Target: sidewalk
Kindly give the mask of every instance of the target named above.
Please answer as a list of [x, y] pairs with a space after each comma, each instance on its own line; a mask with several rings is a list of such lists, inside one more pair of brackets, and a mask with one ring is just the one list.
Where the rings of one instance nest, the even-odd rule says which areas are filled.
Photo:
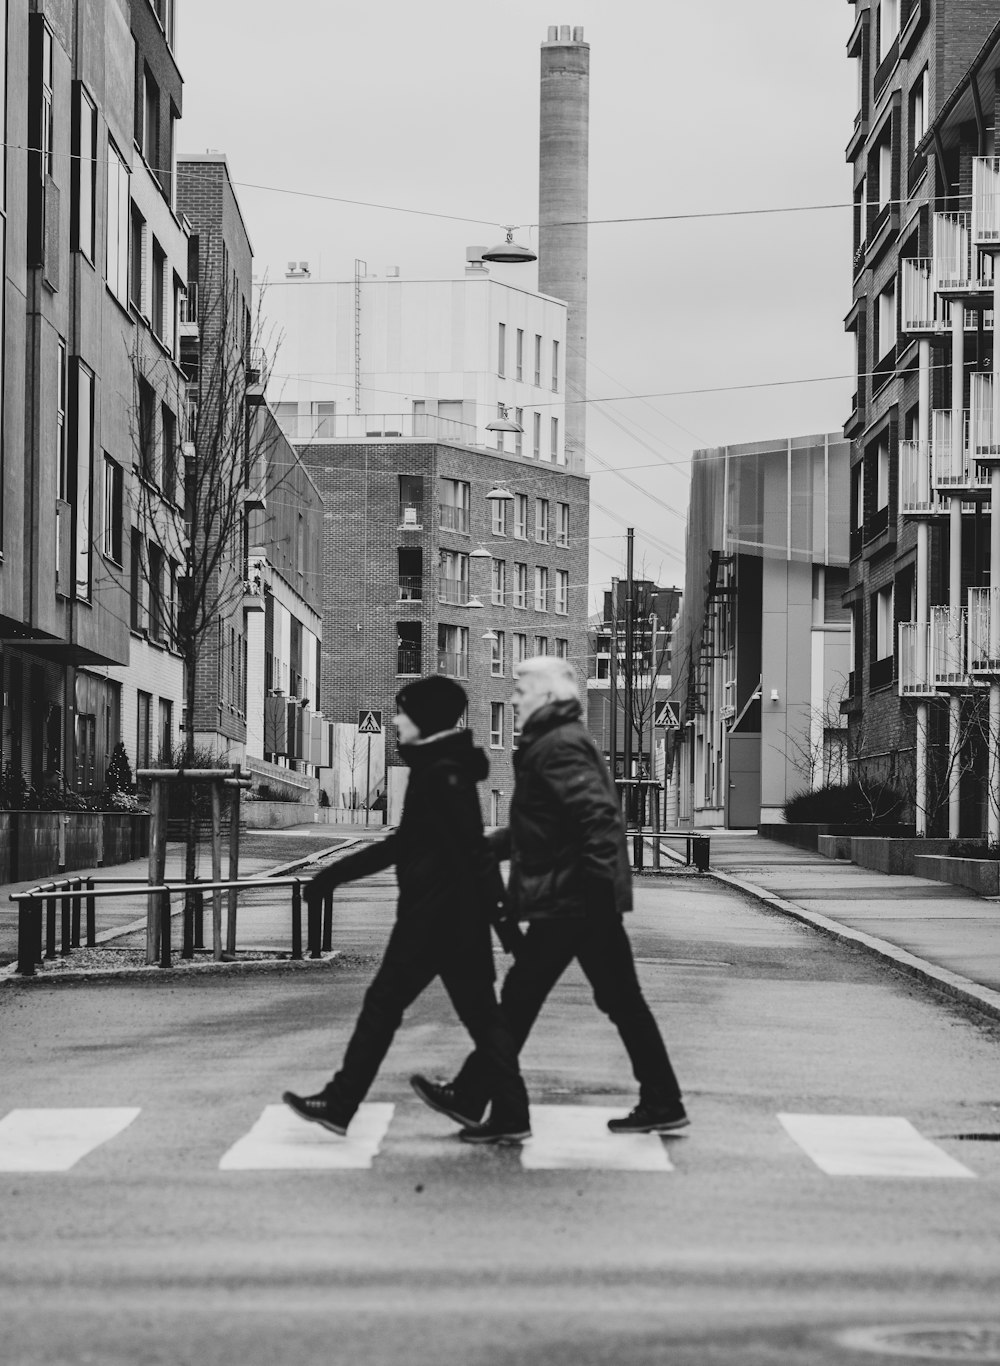
[[951, 885], [910, 876], [882, 874], [760, 836], [752, 831], [705, 830], [711, 837], [711, 875], [812, 926], [859, 945], [954, 997], [996, 1018], [1000, 1018], [1000, 903]]
[[[246, 830], [241, 837], [239, 874], [241, 878], [262, 877], [288, 871], [291, 875], [360, 834], [352, 828], [309, 824], [278, 830]], [[136, 886], [148, 883], [148, 858], [102, 868], [76, 869], [57, 875], [0, 886], [0, 967], [17, 959], [18, 904], [9, 900], [10, 894], [62, 878], [101, 879], [124, 879]], [[98, 899], [96, 913], [98, 943], [146, 916], [146, 897], [142, 892], [130, 897]], [[244, 900], [254, 902], [255, 919], [276, 918], [281, 922], [280, 938], [286, 939], [290, 896], [287, 887], [268, 894], [267, 889], [243, 895]], [[180, 881], [184, 870], [184, 845], [171, 842], [167, 847], [166, 879]], [[205, 880], [211, 879], [211, 852], [204, 844], [198, 849], [198, 877]], [[224, 879], [227, 875], [228, 854], [225, 840], [222, 864]], [[251, 919], [249, 913], [240, 917], [246, 922]]]

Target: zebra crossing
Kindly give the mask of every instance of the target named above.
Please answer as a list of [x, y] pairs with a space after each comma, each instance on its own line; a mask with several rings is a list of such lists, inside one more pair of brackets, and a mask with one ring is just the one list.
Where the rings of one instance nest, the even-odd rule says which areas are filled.
[[[772, 1117], [776, 1152], [781, 1160], [798, 1161], [803, 1153], [822, 1174], [834, 1178], [974, 1179], [977, 1174], [922, 1134], [904, 1116], [795, 1114], [781, 1112]], [[281, 1104], [267, 1104], [248, 1131], [234, 1137], [218, 1158], [217, 1168], [224, 1172], [305, 1171], [356, 1171], [378, 1168], [380, 1157], [390, 1158], [394, 1150], [394, 1123], [401, 1108], [388, 1101], [362, 1104], [344, 1139], [303, 1121]], [[656, 1135], [616, 1135], [607, 1131], [607, 1120], [622, 1110], [589, 1105], [545, 1104], [532, 1106], [532, 1138], [517, 1151], [522, 1171], [576, 1171], [669, 1174], [676, 1170], [672, 1156], [685, 1151], [685, 1167], [697, 1167], [696, 1129], [678, 1146]], [[0, 1173], [53, 1173], [73, 1171], [91, 1153], [112, 1144], [131, 1126], [141, 1127], [141, 1107], [15, 1108], [0, 1118]], [[441, 1134], [441, 1152], [459, 1154], [467, 1162], [474, 1151]]]

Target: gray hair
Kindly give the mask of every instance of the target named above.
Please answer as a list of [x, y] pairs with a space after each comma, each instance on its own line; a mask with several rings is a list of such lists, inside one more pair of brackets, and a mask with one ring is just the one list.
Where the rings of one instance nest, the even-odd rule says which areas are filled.
[[568, 660], [554, 656], [534, 656], [520, 663], [514, 670], [514, 677], [531, 676], [547, 687], [553, 701], [579, 700], [580, 687], [576, 671]]

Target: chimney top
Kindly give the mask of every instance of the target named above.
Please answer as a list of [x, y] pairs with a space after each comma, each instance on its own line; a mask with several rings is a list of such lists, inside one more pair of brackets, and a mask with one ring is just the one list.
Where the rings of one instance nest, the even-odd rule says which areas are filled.
[[584, 30], [583, 26], [558, 25], [560, 26], [548, 26], [547, 42], [564, 44], [575, 43], [584, 44]]

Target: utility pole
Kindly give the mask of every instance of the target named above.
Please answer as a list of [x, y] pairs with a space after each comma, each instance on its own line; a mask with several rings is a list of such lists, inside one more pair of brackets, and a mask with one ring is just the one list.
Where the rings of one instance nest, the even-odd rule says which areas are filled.
[[611, 772], [613, 781], [617, 781], [617, 764], [618, 734], [617, 720], [618, 712], [618, 689], [617, 684], [618, 662], [618, 636], [617, 625], [619, 578], [616, 576], [611, 578], [611, 609], [610, 618], [611, 640], [610, 669], [610, 692], [611, 706], [609, 747]]
[[[634, 589], [633, 568], [634, 546], [634, 528], [628, 527], [627, 533], [626, 593], [625, 600], [625, 656], [624, 711], [624, 776], [627, 781], [632, 778], [632, 719], [634, 652], [634, 608], [633, 599]], [[631, 800], [626, 795], [626, 812], [631, 815]], [[626, 794], [632, 790], [626, 787]]]

